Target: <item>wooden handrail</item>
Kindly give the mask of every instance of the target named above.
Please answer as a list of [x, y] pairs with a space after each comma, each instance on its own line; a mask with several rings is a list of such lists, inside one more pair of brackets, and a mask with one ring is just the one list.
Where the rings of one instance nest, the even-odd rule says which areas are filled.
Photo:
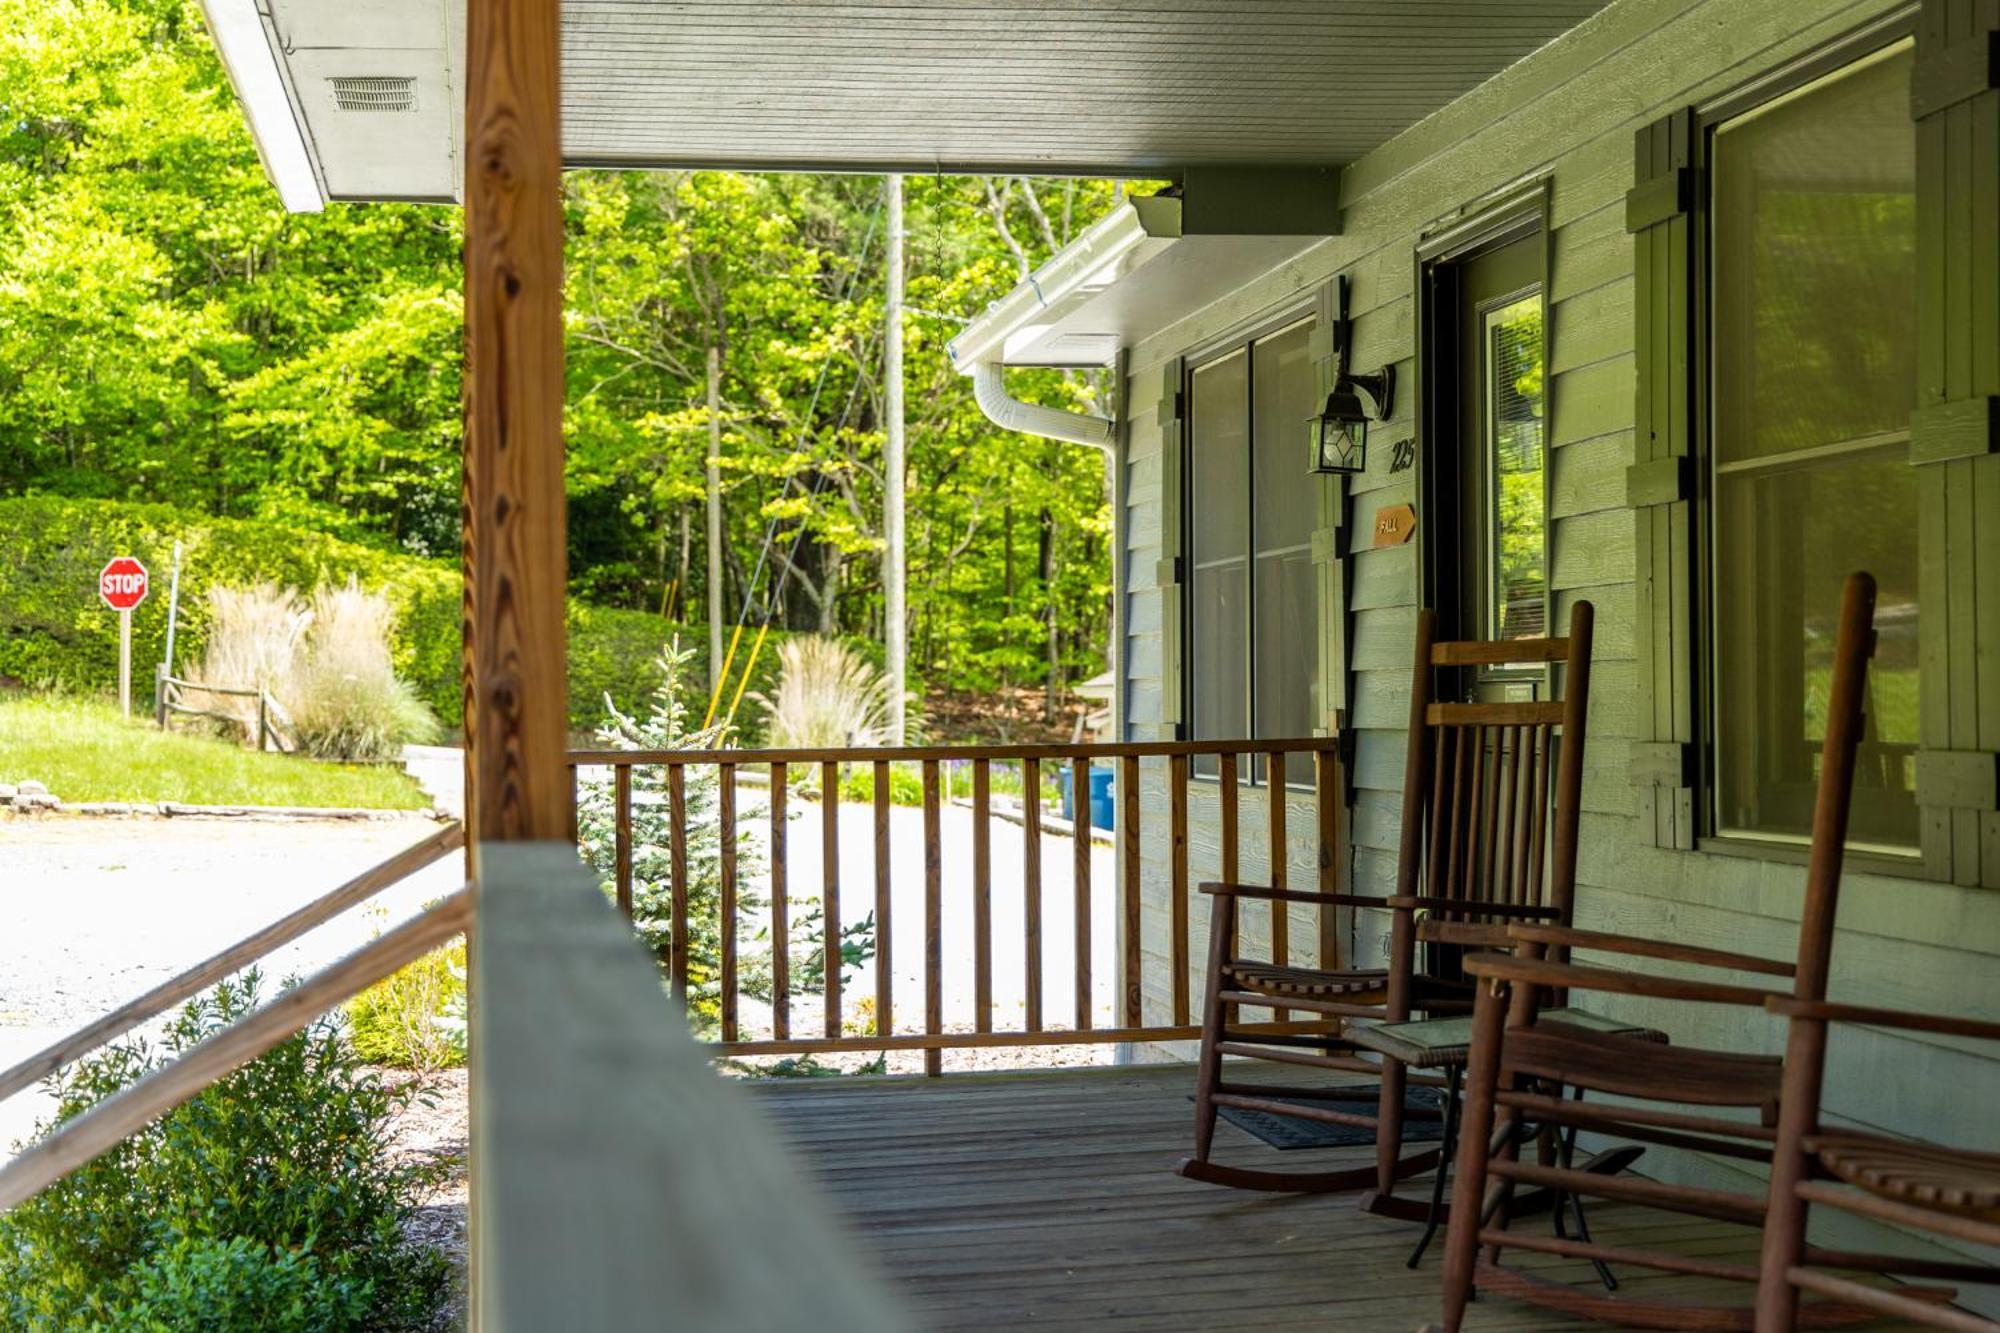
[[1336, 748], [1338, 738], [1328, 736], [1271, 740], [1234, 740], [1000, 745], [669, 750], [579, 749], [569, 752], [570, 766], [726, 764], [747, 765], [883, 762], [888, 763], [991, 760], [996, 761], [1065, 761], [1083, 758], [1097, 760], [1118, 758], [1218, 756], [1227, 753], [1289, 754], [1323, 752]]
[[0, 1073], [0, 1101], [49, 1076], [77, 1058], [122, 1035], [245, 966], [463, 847], [463, 828], [454, 822], [204, 961], [184, 971]]
[[[1238, 870], [1246, 801], [1261, 802], [1272, 847], [1286, 843], [1286, 801], [1300, 795], [1285, 778], [1287, 755], [1313, 754], [1316, 799], [1340, 800], [1339, 737], [1041, 745], [572, 751], [571, 775], [598, 767], [616, 827], [603, 870], [621, 907], [632, 901], [633, 812], [643, 808], [666, 816], [674, 948], [670, 968], [676, 993], [686, 997], [689, 892], [687, 785], [691, 766], [719, 771], [720, 982], [718, 1054], [788, 1054], [841, 1051], [922, 1050], [930, 1073], [941, 1068], [936, 1052], [963, 1047], [1187, 1039], [1192, 1034], [1190, 883], [1190, 790], [1217, 801], [1224, 878]], [[848, 1034], [840, 968], [840, 774], [851, 764], [873, 775], [872, 800], [848, 812], [872, 825], [876, 944], [872, 1027]], [[747, 1027], [739, 992], [744, 970], [738, 944], [744, 889], [738, 828], [767, 842], [771, 860], [769, 929], [772, 1015]], [[785, 868], [793, 766], [817, 771], [822, 916], [813, 941], [791, 939], [790, 895], [813, 891]], [[923, 913], [922, 935], [896, 929], [890, 779], [897, 762], [921, 770], [922, 889], [900, 908]], [[1316, 965], [1339, 966], [1338, 909], [1386, 904], [1343, 895], [1337, 812], [1322, 809], [1309, 830], [1318, 837], [1319, 892], [1245, 890], [1317, 909]], [[1163, 761], [1166, 811], [1152, 840], [1169, 862], [1164, 903], [1147, 903], [1141, 892], [1141, 771], [1144, 760]], [[1101, 766], [1116, 775], [1120, 873], [1109, 879], [1093, 870], [1087, 814], [1091, 773]], [[996, 889], [1019, 906], [1021, 962], [1010, 978], [1022, 996], [1018, 1019], [1003, 1023], [995, 1003]], [[1041, 785], [1048, 765], [1070, 778], [1078, 811], [1072, 850], [1052, 866], [1044, 854]], [[942, 778], [947, 762], [971, 769], [969, 858], [942, 855]], [[802, 1031], [794, 1014], [799, 950], [825, 955], [825, 1008], [813, 1031]], [[1147, 1013], [1143, 943], [1152, 911], [1164, 917], [1166, 986], [1157, 1012]], [[996, 886], [992, 870], [995, 814], [1019, 822], [1019, 880]], [[1102, 924], [1094, 920], [1107, 895], [1122, 940], [1109, 1005], [1103, 1003]], [[943, 953], [943, 920], [959, 903], [971, 920], [970, 954], [962, 967]], [[1017, 817], [995, 810], [993, 768], [1017, 765], [1026, 798]], [[770, 774], [769, 810], [740, 809], [735, 783], [745, 770]], [[897, 934], [905, 951], [922, 945], [915, 993], [895, 996]], [[1275, 902], [1268, 921], [1276, 956], [1292, 959], [1291, 922]], [[944, 1031], [947, 1007], [971, 1000], [970, 1032]], [[1067, 946], [1072, 956], [1062, 976], [1045, 975], [1047, 950]], [[1044, 896], [1045, 875], [1063, 868], [1068, 891]], [[1286, 856], [1258, 870], [1283, 884]], [[1316, 1029], [1312, 1014], [1301, 1012], [1293, 1026], [1303, 1035]], [[1200, 785], [1193, 781], [1196, 758], [1213, 759]]]
[[471, 894], [463, 889], [437, 905], [365, 945], [185, 1052], [178, 1059], [112, 1095], [50, 1134], [0, 1170], [0, 1214], [9, 1211], [252, 1060], [282, 1043], [318, 1016], [426, 954], [468, 927], [471, 917]]

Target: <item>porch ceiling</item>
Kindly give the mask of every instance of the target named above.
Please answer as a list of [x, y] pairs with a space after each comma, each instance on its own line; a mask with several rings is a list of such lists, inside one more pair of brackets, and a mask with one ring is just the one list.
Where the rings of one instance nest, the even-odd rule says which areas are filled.
[[[1336, 165], [1357, 157], [1598, 11], [1608, 0], [894, 0], [563, 0], [564, 150], [570, 164], [657, 167], [1175, 176], [1189, 166], [1232, 163]], [[464, 0], [205, 0], [270, 163], [302, 141], [322, 198], [449, 198], [457, 192]], [[413, 80], [405, 109], [343, 109], [333, 79], [377, 77]], [[285, 96], [258, 99], [274, 65]]]

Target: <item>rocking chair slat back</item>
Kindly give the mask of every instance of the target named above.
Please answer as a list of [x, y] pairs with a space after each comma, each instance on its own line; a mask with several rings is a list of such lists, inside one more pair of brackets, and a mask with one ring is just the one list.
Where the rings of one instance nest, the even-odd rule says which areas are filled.
[[[1568, 924], [1573, 900], [1581, 763], [1564, 761], [1582, 752], [1587, 720], [1593, 613], [1588, 601], [1573, 606], [1569, 636], [1498, 643], [1436, 641], [1436, 613], [1420, 613], [1413, 673], [1399, 893], [1466, 904], [1464, 912], [1432, 907], [1432, 937], [1447, 922], [1489, 919], [1480, 906], [1515, 905], [1552, 908], [1556, 922]], [[1562, 664], [1561, 699], [1464, 703], [1439, 700], [1443, 683], [1466, 671], [1521, 662]], [[1455, 981], [1464, 946], [1429, 937], [1422, 973]], [[1419, 941], [1392, 941], [1392, 957]]]

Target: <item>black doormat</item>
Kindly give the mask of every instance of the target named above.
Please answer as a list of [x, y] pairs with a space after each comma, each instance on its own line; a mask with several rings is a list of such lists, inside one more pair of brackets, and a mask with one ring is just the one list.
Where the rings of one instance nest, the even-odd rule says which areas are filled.
[[[1246, 1108], [1219, 1107], [1220, 1116], [1280, 1151], [1370, 1144], [1375, 1141], [1374, 1129], [1297, 1118]], [[1428, 1087], [1410, 1087], [1405, 1092], [1406, 1117], [1402, 1132], [1405, 1142], [1436, 1142], [1442, 1138], [1441, 1116], [1445, 1099], [1442, 1090]], [[1314, 1097], [1285, 1097], [1272, 1100], [1356, 1114], [1375, 1115], [1379, 1104], [1379, 1085], [1358, 1085]]]

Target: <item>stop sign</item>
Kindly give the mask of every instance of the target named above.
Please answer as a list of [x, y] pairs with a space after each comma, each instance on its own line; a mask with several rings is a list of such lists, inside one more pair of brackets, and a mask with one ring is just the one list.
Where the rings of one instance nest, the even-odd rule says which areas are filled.
[[111, 608], [122, 611], [128, 611], [136, 607], [146, 598], [148, 591], [148, 573], [142, 563], [131, 557], [118, 557], [109, 561], [100, 574], [99, 591], [101, 599]]

